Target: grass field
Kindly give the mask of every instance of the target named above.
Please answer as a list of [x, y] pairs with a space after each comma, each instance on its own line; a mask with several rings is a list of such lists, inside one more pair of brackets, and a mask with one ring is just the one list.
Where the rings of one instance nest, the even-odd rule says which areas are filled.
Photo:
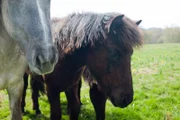
[[[127, 107], [123, 109], [121, 108], [116, 108], [108, 101], [106, 105], [106, 120], [180, 120], [180, 44], [154, 44], [152, 45], [145, 45], [141, 48], [135, 51], [132, 57], [132, 66], [134, 93], [134, 101]], [[34, 111], [32, 111], [32, 106], [30, 94], [31, 92], [29, 87], [26, 101], [28, 106], [26, 107], [27, 113], [24, 115], [23, 120], [49, 120], [49, 105], [46, 96], [40, 96], [40, 107], [42, 111], [42, 115], [37, 117], [34, 115]], [[79, 118], [81, 120], [95, 120], [95, 115], [93, 107], [90, 101], [88, 92], [89, 88], [84, 82], [81, 95], [81, 99], [84, 105], [81, 109], [81, 112]], [[8, 96], [6, 95], [6, 91], [0, 91], [0, 120], [9, 120], [9, 113]], [[63, 92], [61, 95], [62, 99], [61, 98], [63, 113], [62, 120], [67, 120], [69, 119], [66, 113], [66, 99]]]

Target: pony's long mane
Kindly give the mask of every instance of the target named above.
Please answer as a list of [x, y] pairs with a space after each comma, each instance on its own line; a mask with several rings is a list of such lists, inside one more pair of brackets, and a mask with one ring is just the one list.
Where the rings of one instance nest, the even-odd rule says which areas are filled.
[[[62, 54], [66, 54], [71, 52], [78, 48], [88, 46], [86, 45], [91, 45], [91, 46], [95, 45], [95, 42], [106, 42], [108, 34], [108, 30], [106, 28], [108, 23], [110, 23], [113, 18], [122, 14], [114, 13], [108, 13], [104, 14], [100, 13], [93, 13], [89, 12], [87, 13], [74, 13], [69, 15], [69, 16], [62, 18], [53, 18], [51, 22], [52, 24], [52, 33], [56, 43], [57, 43], [59, 50], [64, 53], [60, 53]], [[127, 44], [132, 46], [136, 46], [141, 45], [142, 41], [142, 38], [137, 26], [135, 23], [126, 17], [124, 17], [123, 22], [124, 22], [124, 26], [120, 34], [121, 34], [121, 38], [120, 38], [124, 44]]]

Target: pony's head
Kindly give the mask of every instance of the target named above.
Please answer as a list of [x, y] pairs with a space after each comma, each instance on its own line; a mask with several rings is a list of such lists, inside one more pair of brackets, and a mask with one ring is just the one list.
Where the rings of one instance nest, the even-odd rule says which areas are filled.
[[32, 71], [38, 74], [45, 74], [50, 72], [53, 71], [55, 65], [57, 61], [58, 57], [57, 49], [53, 44], [51, 33], [50, 22], [50, 0], [1, 0], [1, 17], [4, 27], [5, 30], [13, 40], [17, 42], [24, 53], [27, 59], [29, 66], [31, 70]]
[[[90, 49], [90, 53], [88, 56], [88, 68], [89, 66], [91, 72], [96, 79], [98, 83], [102, 88], [110, 99], [114, 106], [125, 107], [132, 102], [133, 98], [133, 87], [132, 83], [131, 64], [131, 57], [133, 53], [133, 47], [138, 46], [142, 44], [142, 39], [141, 34], [138, 28], [140, 21], [135, 22], [127, 18], [123, 15], [117, 15], [109, 20], [105, 22], [104, 21], [106, 32], [107, 30], [107, 37], [103, 40], [95, 45], [94, 48]], [[99, 39], [103, 39], [103, 36], [102, 38]]]
[[94, 76], [98, 83], [104, 90], [107, 95], [115, 106], [125, 107], [132, 102], [133, 98], [133, 91], [131, 69], [131, 56], [133, 53], [133, 48], [142, 44], [142, 40], [141, 33], [138, 28], [141, 21], [136, 22], [129, 19], [123, 15], [115, 13], [104, 14], [90, 13], [85, 13], [81, 14], [80, 13], [76, 14], [71, 14], [70, 16], [60, 19], [54, 19], [52, 22], [53, 35], [56, 39], [55, 40], [58, 46], [60, 55], [64, 56], [78, 50], [83, 51], [83, 55], [79, 56], [85, 58], [85, 64], [90, 70], [92, 75]]

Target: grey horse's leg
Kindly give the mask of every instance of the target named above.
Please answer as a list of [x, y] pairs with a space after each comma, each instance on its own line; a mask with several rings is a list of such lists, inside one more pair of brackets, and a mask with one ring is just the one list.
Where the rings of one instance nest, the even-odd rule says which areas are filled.
[[21, 100], [23, 89], [23, 80], [19, 80], [17, 84], [10, 85], [7, 89], [8, 95], [9, 95], [9, 99], [11, 114], [11, 120], [22, 120], [21, 104]]

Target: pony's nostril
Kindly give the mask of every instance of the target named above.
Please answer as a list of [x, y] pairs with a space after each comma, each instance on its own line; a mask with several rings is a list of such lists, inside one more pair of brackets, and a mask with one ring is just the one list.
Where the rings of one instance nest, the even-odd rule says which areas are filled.
[[37, 66], [40, 68], [41, 68], [43, 63], [44, 63], [44, 60], [42, 55], [38, 55], [36, 58], [36, 62], [35, 60]]

